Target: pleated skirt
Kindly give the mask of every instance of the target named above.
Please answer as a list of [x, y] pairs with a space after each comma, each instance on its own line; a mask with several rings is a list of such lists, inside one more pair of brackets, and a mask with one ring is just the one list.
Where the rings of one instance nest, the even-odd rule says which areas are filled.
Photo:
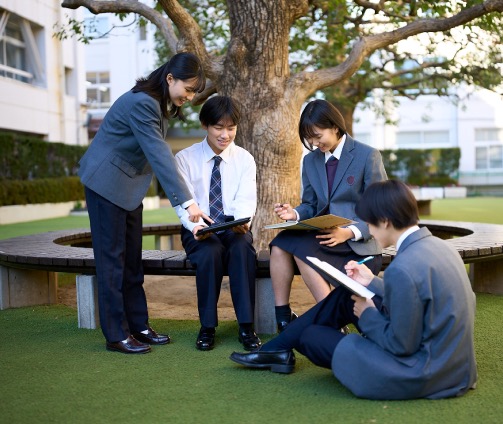
[[[321, 239], [317, 239], [318, 231], [290, 230], [283, 230], [270, 242], [270, 247], [276, 246], [285, 251], [298, 258], [310, 266], [312, 265], [306, 256], [313, 256], [330, 264], [341, 271], [345, 273], [344, 266], [351, 260], [360, 261], [363, 257], [355, 253], [347, 242], [339, 244], [333, 247], [329, 247], [320, 244]], [[376, 275], [380, 271], [382, 263], [382, 255], [375, 255], [374, 259], [365, 263], [370, 270]], [[317, 269], [330, 284], [336, 286], [340, 285], [336, 281], [328, 275]]]

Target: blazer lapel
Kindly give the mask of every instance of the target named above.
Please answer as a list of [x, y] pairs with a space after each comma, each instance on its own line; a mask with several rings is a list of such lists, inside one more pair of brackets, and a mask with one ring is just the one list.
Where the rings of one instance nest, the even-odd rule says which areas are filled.
[[[354, 148], [354, 140], [347, 135], [346, 139], [337, 168], [330, 196], [331, 197], [334, 193], [341, 182], [343, 177], [354, 158], [353, 154], [351, 152]], [[327, 184], [326, 190], [328, 190], [328, 186]]]

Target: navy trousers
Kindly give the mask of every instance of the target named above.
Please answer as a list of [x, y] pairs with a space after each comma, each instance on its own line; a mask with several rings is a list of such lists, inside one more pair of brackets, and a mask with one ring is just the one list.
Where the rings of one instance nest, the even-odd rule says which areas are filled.
[[98, 295], [100, 322], [101, 328], [107, 341], [114, 342], [126, 339], [131, 333], [147, 330], [148, 316], [146, 296], [143, 287], [144, 277], [142, 263], [142, 204], [133, 211], [124, 210], [86, 187], [85, 190], [90, 222], [92, 242], [95, 260], [98, 286]]
[[254, 322], [256, 260], [256, 252], [253, 246], [253, 238], [250, 231], [244, 234], [238, 234], [229, 229], [219, 234], [213, 234], [209, 237], [200, 241], [195, 240], [192, 232], [182, 227], [181, 237], [183, 246], [190, 261], [196, 268], [196, 281], [198, 304], [198, 309], [201, 325], [207, 327], [216, 327], [218, 323], [217, 305], [221, 289], [222, 279], [226, 272], [229, 276], [231, 296], [238, 323], [242, 324]]
[[[352, 293], [343, 286], [331, 291], [328, 296], [288, 325], [285, 330], [272, 340], [263, 345], [261, 351], [271, 351], [296, 350], [307, 357], [316, 365], [331, 369], [332, 357], [336, 347], [345, 335], [340, 332], [341, 328], [351, 323], [360, 331], [358, 324], [358, 319], [353, 312], [354, 302], [351, 298]], [[382, 299], [375, 295], [373, 299], [375, 306], [380, 309]]]

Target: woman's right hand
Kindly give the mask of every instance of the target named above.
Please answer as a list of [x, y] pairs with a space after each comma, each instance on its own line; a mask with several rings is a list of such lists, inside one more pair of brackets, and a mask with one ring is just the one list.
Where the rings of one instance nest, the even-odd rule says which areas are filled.
[[275, 203], [274, 206], [274, 210], [278, 217], [284, 220], [296, 220], [297, 216], [290, 204], [286, 203], [281, 204], [279, 203]]

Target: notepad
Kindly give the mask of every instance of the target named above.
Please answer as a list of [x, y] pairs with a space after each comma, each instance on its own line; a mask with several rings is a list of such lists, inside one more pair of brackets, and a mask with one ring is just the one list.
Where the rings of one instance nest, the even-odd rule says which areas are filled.
[[308, 256], [307, 259], [316, 266], [316, 267], [332, 277], [353, 293], [361, 297], [370, 298], [374, 297], [375, 293], [351, 278], [336, 268], [324, 261], [322, 261], [315, 257]]

